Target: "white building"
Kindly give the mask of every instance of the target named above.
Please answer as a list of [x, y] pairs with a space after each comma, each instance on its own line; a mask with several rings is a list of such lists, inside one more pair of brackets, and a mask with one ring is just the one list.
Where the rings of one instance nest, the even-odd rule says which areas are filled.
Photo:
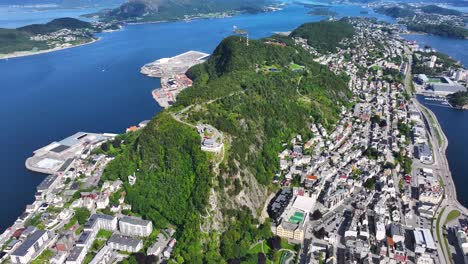
[[121, 218], [119, 222], [119, 229], [121, 233], [125, 235], [136, 236], [145, 237], [149, 236], [152, 232], [153, 229], [152, 222], [138, 218], [126, 216], [122, 218]]
[[93, 214], [84, 226], [84, 230], [87, 231], [97, 233], [100, 229], [104, 229], [110, 231], [116, 231], [117, 229], [117, 224], [118, 220], [116, 217], [108, 215], [102, 214]]
[[87, 253], [87, 251], [84, 247], [76, 246], [71, 250], [69, 255], [65, 263], [68, 264], [81, 264], [83, 261]]
[[84, 231], [80, 236], [76, 242], [76, 246], [80, 247], [84, 247], [87, 251], [91, 247], [96, 237], [97, 232], [89, 231]]
[[106, 245], [99, 251], [89, 264], [108, 264], [112, 258], [113, 251], [112, 250], [110, 247]]
[[143, 241], [140, 239], [130, 237], [117, 234], [113, 234], [109, 239], [107, 242], [107, 244], [111, 249], [129, 252], [136, 252], [140, 251], [143, 247]]
[[29, 263], [33, 259], [39, 255], [44, 249], [47, 242], [51, 237], [51, 235], [48, 231], [38, 230], [32, 234], [12, 253], [10, 257], [12, 263]]
[[426, 252], [426, 250], [436, 250], [437, 248], [434, 241], [431, 233], [429, 229], [426, 229], [416, 228], [413, 232], [415, 239], [415, 252], [421, 254]]

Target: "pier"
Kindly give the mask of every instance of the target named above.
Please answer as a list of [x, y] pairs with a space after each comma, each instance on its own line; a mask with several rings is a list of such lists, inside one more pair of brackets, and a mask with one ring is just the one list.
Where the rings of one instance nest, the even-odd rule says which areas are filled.
[[176, 100], [177, 95], [185, 88], [192, 86], [192, 81], [184, 74], [193, 66], [205, 62], [208, 58], [210, 54], [196, 51], [189, 51], [171, 58], [163, 58], [143, 66], [140, 72], [150, 77], [161, 79], [161, 88], [155, 89], [152, 93], [153, 97], [161, 107], [166, 108], [173, 104]]

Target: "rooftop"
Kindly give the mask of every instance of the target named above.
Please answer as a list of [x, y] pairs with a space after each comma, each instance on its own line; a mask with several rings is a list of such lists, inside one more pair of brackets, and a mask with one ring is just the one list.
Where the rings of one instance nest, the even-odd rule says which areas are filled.
[[38, 230], [28, 237], [12, 254], [12, 255], [17, 256], [25, 256], [30, 248], [47, 232], [43, 230]]
[[138, 218], [126, 216], [120, 219], [120, 222], [128, 223], [134, 225], [138, 225], [145, 226], [152, 222]]
[[141, 239], [133, 238], [134, 237], [125, 236], [117, 234], [113, 234], [109, 239], [107, 243], [113, 243], [130, 246], [131, 247], [137, 247], [142, 241]]

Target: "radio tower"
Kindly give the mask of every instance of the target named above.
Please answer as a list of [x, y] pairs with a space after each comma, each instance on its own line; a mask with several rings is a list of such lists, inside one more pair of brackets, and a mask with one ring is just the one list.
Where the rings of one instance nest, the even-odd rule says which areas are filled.
[[242, 40], [242, 37], [245, 36], [246, 38], [246, 46], [249, 46], [249, 32], [245, 30], [241, 29], [240, 30], [237, 26], [233, 26], [233, 31], [235, 34], [240, 36], [240, 40]]

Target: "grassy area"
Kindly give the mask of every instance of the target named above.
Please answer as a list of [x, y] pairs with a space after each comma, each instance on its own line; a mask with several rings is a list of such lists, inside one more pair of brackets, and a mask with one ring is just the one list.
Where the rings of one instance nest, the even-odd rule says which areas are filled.
[[295, 63], [292, 63], [289, 65], [289, 69], [293, 71], [303, 70], [304, 68], [305, 67]]
[[294, 245], [288, 243], [286, 239], [282, 239], [281, 243], [281, 247], [282, 249], [286, 249], [290, 250], [295, 251], [295, 249]]
[[38, 264], [49, 263], [50, 257], [51, 259], [54, 254], [50, 249], [45, 249], [42, 254], [37, 257], [37, 258], [32, 261], [31, 260], [31, 264]]
[[441, 79], [439, 78], [429, 78], [429, 83], [441, 83]]
[[96, 254], [92, 252], [89, 252], [85, 257], [84, 261], [83, 259], [83, 264], [87, 264], [90, 263], [95, 256]]
[[452, 210], [451, 213], [450, 211], [445, 222], [445, 224], [454, 220], [458, 218], [460, 215], [461, 214], [460, 211], [456, 210]]
[[[263, 243], [259, 243], [253, 247], [247, 252], [250, 254], [254, 254], [263, 253], [267, 254], [270, 250], [270, 247], [268, 245], [266, 241], [261, 242]], [[262, 250], [262, 246], [263, 244], [263, 248], [264, 252]]]
[[69, 222], [70, 223], [67, 223], [64, 227], [64, 229], [69, 230], [77, 221], [77, 219], [76, 218], [72, 218]]
[[101, 229], [97, 234], [97, 238], [101, 238], [108, 239], [111, 237], [112, 233], [112, 232], [107, 230]]
[[439, 216], [437, 217], [436, 226], [436, 233], [437, 239], [439, 242], [440, 243], [444, 243], [444, 246], [441, 246], [441, 247], [444, 257], [446, 257], [447, 253], [446, 254], [447, 250], [449, 250], [447, 242], [444, 236], [440, 234], [440, 228], [441, 216], [443, 215], [446, 208], [444, 206], [440, 212]]

